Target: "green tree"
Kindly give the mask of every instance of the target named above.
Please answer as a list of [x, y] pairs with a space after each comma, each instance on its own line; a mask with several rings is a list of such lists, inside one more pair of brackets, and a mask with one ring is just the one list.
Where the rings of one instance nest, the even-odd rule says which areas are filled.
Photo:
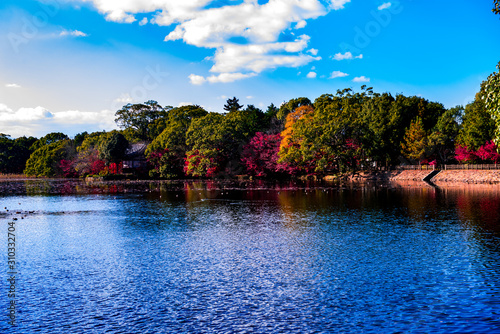
[[465, 109], [461, 126], [457, 139], [457, 143], [462, 146], [474, 151], [487, 142], [494, 138], [495, 124], [490, 112], [486, 109], [484, 100], [477, 93], [475, 101], [467, 105]]
[[83, 142], [88, 135], [89, 135], [87, 131], [84, 132], [80, 133], [79, 133], [75, 135], [74, 139], [74, 143], [75, 147], [79, 147]]
[[159, 119], [167, 116], [169, 110], [173, 108], [169, 106], [163, 107], [153, 100], [150, 100], [141, 104], [127, 104], [115, 113], [115, 121], [118, 125], [120, 127], [124, 129], [130, 129], [135, 132], [138, 138], [142, 140], [150, 140], [154, 139], [153, 135], [156, 131], [150, 127]]
[[364, 104], [360, 115], [364, 131], [360, 139], [361, 142], [366, 149], [368, 156], [375, 162], [381, 165], [390, 164], [396, 160], [400, 154], [400, 136], [396, 135], [400, 132], [398, 114], [393, 114], [397, 109], [392, 107], [396, 99], [387, 93], [380, 95], [376, 94], [372, 99], [368, 99]]
[[228, 128], [228, 123], [225, 122], [224, 115], [212, 112], [200, 118], [193, 119], [186, 134], [186, 143], [190, 150], [186, 153], [187, 159], [186, 174], [193, 176], [206, 176], [213, 169], [219, 166], [221, 160], [226, 161], [228, 156], [233, 139], [232, 129]]
[[157, 151], [166, 150], [178, 152], [183, 156], [188, 148], [186, 141], [186, 133], [188, 130], [192, 120], [201, 117], [205, 116], [209, 113], [198, 105], [191, 105], [174, 108], [171, 110], [167, 119], [165, 127], [161, 134], [154, 139], [152, 143], [148, 147], [146, 153], [148, 154]]
[[9, 161], [12, 155], [13, 142], [15, 142], [10, 137], [10, 136], [6, 134], [0, 133], [0, 173], [11, 173], [11, 165]]
[[464, 109], [461, 105], [447, 110], [443, 115], [442, 113], [433, 131], [428, 135], [428, 156], [435, 155], [439, 162], [445, 164], [454, 157], [454, 151], [456, 144], [456, 139], [460, 130], [460, 124]]
[[[500, 61], [497, 65], [498, 72], [493, 72], [481, 86], [481, 90], [480, 94], [485, 103], [485, 107], [492, 116], [495, 121], [496, 126], [495, 129], [495, 141], [497, 144], [500, 143]], [[498, 0], [496, 3], [497, 14], [500, 6]]]
[[63, 141], [69, 139], [69, 138], [66, 134], [59, 132], [53, 132], [48, 134], [41, 138], [32, 145], [31, 150], [34, 151], [46, 145], [59, 141]]
[[110, 163], [115, 163], [124, 158], [127, 149], [129, 145], [129, 143], [125, 137], [121, 133], [114, 131], [108, 139], [103, 142], [102, 147], [100, 151], [100, 158]]
[[189, 148], [186, 142], [186, 134], [190, 126], [192, 120], [207, 115], [207, 111], [196, 105], [184, 106], [172, 109], [169, 114], [164, 129], [160, 135], [156, 137], [148, 147], [146, 153], [153, 168], [150, 172], [150, 176], [154, 177], [169, 178], [176, 178], [183, 175], [184, 162], [184, 158]]
[[239, 104], [239, 99], [238, 99], [235, 97], [231, 98], [233, 99], [227, 99], [226, 103], [224, 106], [224, 110], [229, 111], [227, 112], [232, 112], [240, 110], [244, 106]]
[[59, 165], [62, 159], [66, 159], [74, 154], [74, 149], [70, 140], [60, 140], [43, 146], [34, 151], [26, 163], [26, 167], [24, 172], [27, 176], [48, 177], [61, 176], [61, 171]]

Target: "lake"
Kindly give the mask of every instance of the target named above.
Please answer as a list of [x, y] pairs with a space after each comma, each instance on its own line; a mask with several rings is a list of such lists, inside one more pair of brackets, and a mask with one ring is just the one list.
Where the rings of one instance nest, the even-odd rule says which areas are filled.
[[[403, 333], [500, 333], [500, 185], [461, 185], [432, 187], [423, 183], [373, 184], [329, 184], [242, 182], [121, 182], [88, 184], [82, 181], [32, 180], [0, 182], [0, 277], [1, 333]], [[15, 254], [8, 253], [8, 231], [15, 233]], [[15, 299], [15, 327], [11, 327], [8, 306]], [[12, 282], [6, 280], [14, 275], [15, 297], [8, 297]], [[12, 254], [16, 262], [13, 275], [7, 263]]]

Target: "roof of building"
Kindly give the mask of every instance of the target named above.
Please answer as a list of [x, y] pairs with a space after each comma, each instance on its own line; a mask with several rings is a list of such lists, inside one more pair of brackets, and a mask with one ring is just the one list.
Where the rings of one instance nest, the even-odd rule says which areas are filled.
[[124, 160], [130, 160], [140, 158], [144, 158], [145, 156], [145, 152], [148, 145], [148, 143], [144, 142], [140, 142], [136, 143], [130, 144], [125, 153], [125, 157]]

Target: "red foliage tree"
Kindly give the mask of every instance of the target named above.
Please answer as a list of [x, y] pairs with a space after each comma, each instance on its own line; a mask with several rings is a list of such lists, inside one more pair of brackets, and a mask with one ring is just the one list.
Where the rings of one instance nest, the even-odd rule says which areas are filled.
[[500, 162], [500, 155], [497, 151], [497, 145], [492, 141], [488, 141], [477, 150], [475, 154], [478, 157], [482, 160], [488, 162], [492, 162], [496, 163]]
[[62, 159], [59, 163], [59, 167], [61, 171], [63, 177], [68, 178], [78, 177], [78, 174], [74, 167], [74, 162], [71, 160]]
[[245, 166], [248, 174], [259, 177], [265, 177], [270, 174], [282, 172], [291, 174], [296, 173], [298, 169], [286, 163], [278, 163], [280, 146], [282, 138], [280, 134], [265, 134], [258, 131], [246, 146], [244, 146], [241, 160]]
[[458, 162], [463, 163], [470, 163], [474, 162], [477, 158], [477, 157], [474, 151], [469, 151], [467, 147], [464, 147], [460, 145], [457, 145], [455, 149], [455, 158]]

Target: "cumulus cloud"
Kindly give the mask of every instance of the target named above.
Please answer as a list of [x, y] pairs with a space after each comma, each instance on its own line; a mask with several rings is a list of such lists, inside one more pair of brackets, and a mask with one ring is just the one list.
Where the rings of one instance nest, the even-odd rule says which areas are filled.
[[314, 56], [316, 56], [318, 54], [318, 50], [313, 48], [310, 49], [306, 51]]
[[359, 76], [361, 77], [356, 77], [352, 80], [353, 82], [362, 83], [370, 82], [370, 78], [368, 78], [364, 76]]
[[351, 52], [347, 52], [343, 54], [342, 53], [338, 53], [331, 57], [333, 58], [333, 59], [338, 61], [345, 60], [358, 59], [362, 59], [363, 57], [363, 55], [361, 54], [357, 56], [353, 56]]
[[316, 73], [312, 71], [310, 72], [305, 76], [308, 78], [315, 78], [317, 77], [317, 73]]
[[81, 31], [77, 30], [63, 30], [59, 35], [59, 36], [64, 37], [68, 36], [75, 37], [86, 37], [89, 35]]
[[332, 0], [330, 6], [330, 8], [335, 10], [342, 9], [343, 9], [345, 4], [350, 2], [352, 0]]
[[15, 83], [9, 83], [11, 84], [6, 84], [5, 87], [10, 88], [21, 88], [21, 86]]
[[[206, 77], [196, 74], [188, 76], [192, 84], [201, 84], [207, 82], [226, 82], [256, 75], [265, 70], [280, 67], [297, 67], [319, 59], [303, 53], [309, 41], [309, 36], [303, 35], [289, 42], [280, 42], [280, 37], [285, 31], [304, 28], [309, 20], [326, 14], [330, 10], [342, 9], [351, 0], [270, 0], [262, 5], [256, 0], [246, 0], [237, 2], [212, 0], [162, 0], [148, 1], [130, 0], [126, 1], [110, 0], [87, 0], [93, 2], [95, 6], [108, 20], [118, 22], [135, 22], [137, 15], [151, 14], [149, 19], [143, 19], [140, 24], [148, 22], [162, 26], [170, 26], [174, 29], [165, 37], [165, 41], [181, 40], [186, 43], [198, 47], [215, 49], [215, 55], [210, 59], [215, 63], [209, 71], [217, 74]], [[241, 43], [232, 42], [236, 36]]]
[[388, 2], [383, 4], [379, 6], [378, 5], [378, 10], [383, 10], [388, 8], [391, 7], [392, 3], [390, 2]]
[[339, 71], [333, 71], [330, 76], [330, 80], [331, 79], [342, 77], [345, 77], [349, 75], [349, 74]]
[[308, 23], [304, 20], [302, 20], [296, 23], [298, 24], [295, 25], [295, 29], [300, 29], [304, 28], [307, 24]]
[[39, 137], [51, 132], [56, 131], [65, 132], [66, 130], [77, 129], [76, 132], [80, 132], [84, 130], [91, 130], [96, 131], [106, 129], [112, 129], [116, 127], [114, 120], [115, 111], [106, 110], [95, 112], [73, 110], [52, 112], [45, 108], [40, 106], [34, 107], [25, 107], [15, 110], [0, 102], [0, 124], [2, 124], [2, 132], [10, 135], [13, 137], [17, 137], [25, 135]]
[[234, 82], [234, 81], [248, 78], [258, 75], [255, 73], [241, 73], [235, 72], [237, 73], [221, 73], [217, 75], [213, 75], [206, 77], [201, 76], [193, 74], [192, 73], [189, 77], [191, 84], [196, 85], [200, 85], [206, 82], [213, 83], [225, 83]]

